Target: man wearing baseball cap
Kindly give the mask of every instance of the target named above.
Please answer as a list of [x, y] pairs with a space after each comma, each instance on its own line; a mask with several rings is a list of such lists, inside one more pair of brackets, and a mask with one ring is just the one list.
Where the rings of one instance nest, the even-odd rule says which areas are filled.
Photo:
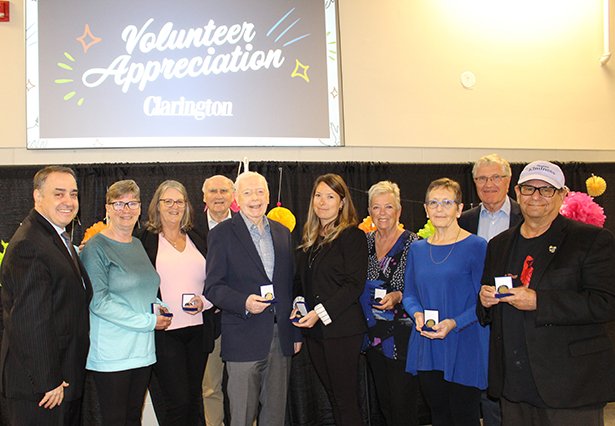
[[[567, 219], [558, 213], [568, 191], [563, 173], [557, 165], [546, 161], [536, 161], [527, 165], [522, 171], [515, 189], [524, 222], [492, 238], [488, 247], [477, 312], [481, 325], [491, 324], [489, 364], [489, 394], [501, 399], [503, 425], [604, 425], [603, 409], [606, 402], [615, 401], [615, 351], [606, 331], [605, 323], [615, 319], [615, 239], [608, 230]], [[506, 291], [495, 291], [503, 284], [513, 287]]]

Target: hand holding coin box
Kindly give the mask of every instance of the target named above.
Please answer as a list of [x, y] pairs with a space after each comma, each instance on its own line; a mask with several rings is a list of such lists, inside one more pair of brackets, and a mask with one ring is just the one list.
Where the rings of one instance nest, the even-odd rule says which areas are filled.
[[263, 303], [275, 303], [274, 289], [274, 285], [263, 285], [261, 286], [260, 287], [261, 297], [262, 297], [267, 300]]
[[512, 278], [509, 276], [502, 277], [495, 277], [495, 282], [496, 292], [495, 297], [499, 299], [504, 297], [511, 296], [510, 289], [513, 288]]
[[439, 314], [438, 310], [426, 310], [428, 309], [424, 310], [424, 324], [422, 328], [423, 331], [434, 331], [433, 328], [439, 321]]
[[382, 300], [386, 295], [387, 293], [386, 289], [385, 289], [378, 288], [374, 289], [374, 304], [380, 304]]
[[295, 308], [297, 309], [295, 316], [292, 320], [292, 322], [297, 322], [302, 318], [308, 314], [307, 306], [306, 306], [305, 302], [300, 301], [295, 304]]
[[182, 310], [192, 312], [197, 310], [197, 307], [190, 301], [195, 297], [195, 293], [183, 293], [182, 296]]

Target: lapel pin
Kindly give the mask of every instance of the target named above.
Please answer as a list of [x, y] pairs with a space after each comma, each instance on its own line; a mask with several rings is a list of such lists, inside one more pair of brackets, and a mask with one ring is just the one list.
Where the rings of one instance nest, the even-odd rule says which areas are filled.
[[557, 249], [557, 247], [552, 245], [548, 247], [548, 249], [550, 253], [555, 253], [555, 252]]

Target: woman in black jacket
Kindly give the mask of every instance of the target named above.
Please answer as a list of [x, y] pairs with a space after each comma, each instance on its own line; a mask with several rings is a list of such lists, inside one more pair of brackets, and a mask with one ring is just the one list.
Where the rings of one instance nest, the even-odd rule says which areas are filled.
[[[326, 174], [317, 178], [312, 191], [312, 201], [297, 258], [297, 272], [296, 283], [298, 296], [294, 304], [304, 302], [308, 313], [293, 324], [303, 329], [310, 358], [331, 402], [336, 425], [341, 426], [349, 425], [354, 426], [364, 425], [358, 401], [358, 361], [366, 325], [359, 299], [365, 284], [367, 273], [367, 244], [364, 232], [357, 228], [358, 218], [347, 187], [343, 179], [335, 174]], [[296, 320], [298, 310], [296, 308], [290, 316]]]

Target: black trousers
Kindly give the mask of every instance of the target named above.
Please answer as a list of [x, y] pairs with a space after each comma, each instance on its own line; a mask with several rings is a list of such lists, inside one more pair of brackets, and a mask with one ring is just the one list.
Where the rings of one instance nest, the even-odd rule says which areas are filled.
[[418, 374], [421, 389], [430, 408], [433, 426], [480, 426], [480, 397], [481, 391], [477, 388], [450, 382], [444, 380], [442, 371], [419, 371]]
[[419, 389], [418, 378], [410, 374], [405, 371], [405, 360], [399, 360], [389, 359], [376, 349], [370, 348], [366, 353], [368, 363], [374, 379], [378, 401], [382, 413], [385, 418], [387, 426], [414, 426], [418, 425], [418, 410], [417, 403], [419, 395]]
[[115, 372], [91, 372], [97, 392], [100, 408], [102, 424], [106, 426], [140, 426], [145, 393], [151, 374], [151, 366]]
[[523, 402], [512, 402], [501, 397], [502, 415], [502, 422], [504, 426], [514, 426], [518, 425], [531, 426], [604, 426], [604, 404], [596, 406], [568, 409], [539, 408]]
[[156, 331], [156, 348], [157, 362], [153, 368], [153, 382], [157, 381], [157, 387], [150, 385], [152, 400], [160, 426], [174, 425], [197, 426], [204, 425], [204, 419], [202, 393], [202, 382], [208, 356], [204, 349], [204, 333], [202, 324], [169, 331]]
[[39, 400], [35, 401], [30, 400], [14, 399], [7, 398], [6, 402], [8, 418], [11, 426], [80, 426], [81, 422], [81, 399], [70, 401], [64, 401], [58, 406], [50, 410], [37, 406], [44, 395], [41, 394]]
[[305, 338], [311, 361], [328, 395], [333, 411], [336, 426], [360, 426], [364, 425], [358, 401], [358, 366], [360, 351], [363, 340], [363, 335], [324, 339]]

